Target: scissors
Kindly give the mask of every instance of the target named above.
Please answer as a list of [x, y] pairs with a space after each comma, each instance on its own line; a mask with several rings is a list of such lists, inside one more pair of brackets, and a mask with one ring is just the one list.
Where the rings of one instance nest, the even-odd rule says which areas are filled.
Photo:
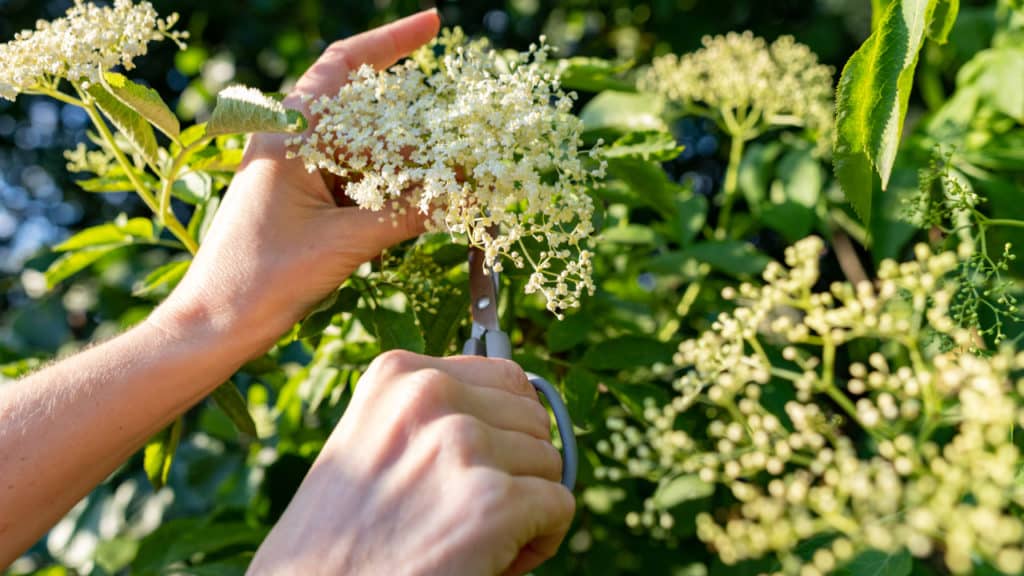
[[[499, 285], [498, 275], [495, 271], [486, 272], [484, 265], [484, 252], [478, 248], [469, 248], [469, 264], [472, 327], [470, 338], [464, 343], [463, 354], [506, 359], [511, 359], [511, 344], [508, 334], [500, 329], [497, 310]], [[540, 376], [527, 372], [527, 377], [537, 392], [544, 397], [554, 415], [562, 445], [562, 455], [563, 465], [561, 483], [572, 492], [576, 480], [578, 461], [577, 445], [570, 416], [562, 397], [552, 384]]]

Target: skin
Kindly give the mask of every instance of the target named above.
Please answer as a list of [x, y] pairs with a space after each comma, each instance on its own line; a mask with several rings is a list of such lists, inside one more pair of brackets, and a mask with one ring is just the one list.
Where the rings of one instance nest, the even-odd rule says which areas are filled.
[[[335, 193], [320, 174], [307, 172], [298, 160], [285, 160], [284, 137], [258, 134], [250, 140], [242, 167], [231, 184], [209, 234], [180, 286], [144, 322], [123, 334], [0, 389], [0, 567], [7, 566], [150, 438], [232, 375], [247, 360], [263, 353], [315, 304], [382, 249], [423, 232], [422, 217], [412, 212], [390, 217], [335, 205]], [[549, 439], [548, 417], [519, 366], [509, 361], [467, 357], [433, 358], [395, 351], [378, 357], [360, 381], [352, 402], [285, 513], [256, 554], [250, 574], [522, 574], [553, 555], [572, 521], [574, 498], [558, 481], [562, 461]], [[358, 64], [387, 67], [436, 35], [440, 24], [435, 11], [427, 11], [331, 45], [296, 85], [289, 104], [301, 107], [300, 95], [334, 94]]]

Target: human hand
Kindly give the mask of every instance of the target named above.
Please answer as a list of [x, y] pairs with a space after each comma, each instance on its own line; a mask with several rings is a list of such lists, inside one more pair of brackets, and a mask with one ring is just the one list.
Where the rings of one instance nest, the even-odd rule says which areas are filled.
[[521, 368], [511, 361], [467, 356], [436, 358], [395, 351], [380, 356], [362, 376], [350, 405], [285, 512], [256, 555], [249, 574], [523, 574], [554, 554], [571, 523], [575, 505], [573, 495], [559, 483], [561, 457], [549, 440], [549, 418]]
[[[423, 218], [414, 209], [400, 215], [335, 205], [335, 191], [320, 173], [306, 171], [300, 159], [286, 159], [285, 135], [257, 134], [250, 139], [241, 168], [232, 181], [211, 228], [185, 278], [165, 303], [149, 318], [152, 323], [181, 338], [188, 338], [198, 325], [238, 340], [248, 354], [260, 354], [311, 308], [345, 280], [360, 265], [391, 245], [423, 232]], [[294, 108], [304, 108], [301, 96], [334, 95], [347, 80], [350, 71], [365, 63], [382, 70], [435, 36], [441, 23], [432, 9], [332, 44], [299, 80], [285, 104]]]

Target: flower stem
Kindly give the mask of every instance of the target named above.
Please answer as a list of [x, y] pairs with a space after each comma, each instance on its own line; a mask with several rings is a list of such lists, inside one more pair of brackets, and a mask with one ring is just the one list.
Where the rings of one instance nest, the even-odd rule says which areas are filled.
[[94, 105], [83, 98], [80, 105], [87, 114], [110, 149], [115, 158], [122, 168], [139, 196], [151, 211], [159, 217], [161, 221], [193, 256], [198, 250], [198, 245], [184, 227], [170, 211], [165, 214], [161, 212], [161, 208], [157, 200], [146, 186], [139, 180], [134, 168], [117, 144], [115, 139]]
[[738, 188], [738, 172], [746, 141], [745, 137], [738, 133], [733, 133], [731, 143], [729, 161], [723, 185], [723, 198], [722, 205], [714, 235], [717, 240], [727, 238], [732, 208]]

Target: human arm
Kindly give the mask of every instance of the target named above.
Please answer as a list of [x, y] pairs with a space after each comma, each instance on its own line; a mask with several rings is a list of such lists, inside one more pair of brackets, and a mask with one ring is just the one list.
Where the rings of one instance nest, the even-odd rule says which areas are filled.
[[[223, 382], [246, 360], [263, 352], [308, 309], [339, 285], [358, 265], [386, 247], [422, 231], [415, 214], [396, 222], [379, 222], [381, 215], [337, 206], [321, 175], [307, 172], [299, 160], [286, 161], [283, 136], [255, 135], [250, 141], [242, 168], [233, 180], [212, 227], [181, 285], [145, 322], [126, 333], [0, 389], [0, 566], [6, 566], [151, 436]], [[385, 67], [434, 36], [440, 24], [435, 13], [425, 12], [332, 45], [299, 81], [289, 102], [299, 105], [298, 94], [335, 93], [351, 67], [364, 63]]]

